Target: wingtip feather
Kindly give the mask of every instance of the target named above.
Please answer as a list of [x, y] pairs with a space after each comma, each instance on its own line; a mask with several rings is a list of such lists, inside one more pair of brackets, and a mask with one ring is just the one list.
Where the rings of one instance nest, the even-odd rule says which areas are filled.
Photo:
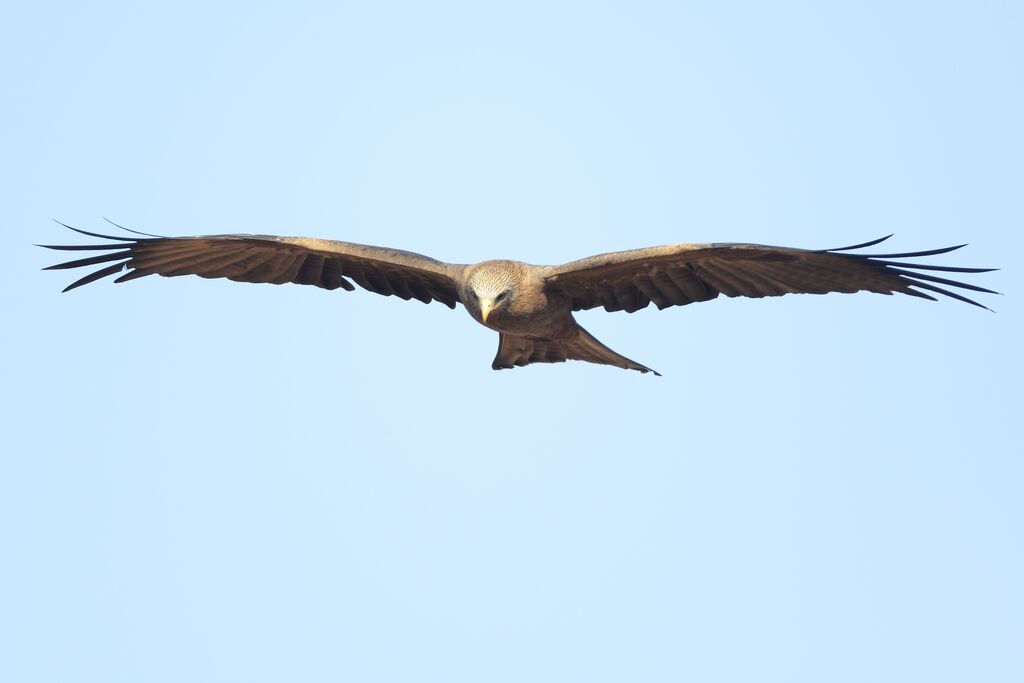
[[102, 217], [103, 220], [116, 227], [127, 232], [153, 238], [165, 238], [165, 236], [157, 235], [143, 232], [127, 228], [117, 223], [106, 217]]
[[59, 224], [68, 229], [87, 236], [105, 239], [127, 242], [135, 242], [139, 240], [131, 238], [120, 237], [98, 233], [87, 231], [73, 227], [64, 223], [54, 220]]
[[885, 241], [894, 236], [895, 232], [890, 234], [864, 243], [838, 248], [823, 250], [830, 252], [848, 251], [873, 246]]

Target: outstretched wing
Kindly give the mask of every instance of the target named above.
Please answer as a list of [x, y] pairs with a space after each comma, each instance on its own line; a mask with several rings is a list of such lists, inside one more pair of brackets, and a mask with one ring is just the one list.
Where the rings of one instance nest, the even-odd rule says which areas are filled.
[[105, 253], [50, 266], [47, 270], [76, 268], [110, 263], [69, 285], [64, 292], [105, 277], [126, 271], [113, 281], [117, 283], [154, 274], [165, 276], [196, 275], [207, 278], [226, 278], [241, 282], [282, 284], [287, 283], [307, 284], [331, 290], [339, 287], [351, 291], [354, 287], [351, 281], [372, 292], [430, 303], [435, 300], [453, 308], [460, 299], [451, 273], [462, 269], [419, 254], [398, 250], [323, 239], [240, 234], [166, 238], [162, 237], [128, 238], [98, 234], [64, 226], [79, 233], [116, 242], [84, 245], [39, 245], [51, 249], [69, 251], [97, 251]]
[[996, 293], [989, 289], [917, 271], [942, 271], [960, 273], [989, 272], [993, 269], [925, 265], [896, 259], [930, 256], [954, 251], [966, 245], [917, 252], [886, 254], [857, 254], [845, 252], [875, 245], [889, 238], [884, 238], [844, 248], [817, 251], [760, 245], [723, 243], [671, 245], [598, 255], [552, 267], [546, 277], [546, 290], [570, 297], [574, 311], [602, 306], [609, 311], [623, 310], [633, 312], [654, 303], [659, 309], [713, 299], [721, 293], [731, 297], [761, 297], [797, 293], [857, 292], [862, 290], [886, 294], [897, 292], [933, 300], [930, 291], [984, 308], [988, 307], [947, 288], [951, 287], [987, 293]]

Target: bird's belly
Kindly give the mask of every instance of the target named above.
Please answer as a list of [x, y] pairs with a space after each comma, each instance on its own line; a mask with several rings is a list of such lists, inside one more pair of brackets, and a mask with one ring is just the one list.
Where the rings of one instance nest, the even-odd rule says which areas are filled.
[[503, 333], [521, 335], [542, 335], [551, 327], [548, 321], [539, 316], [535, 317], [516, 317], [508, 316], [501, 318], [498, 316], [493, 316], [484, 324], [489, 328]]
[[542, 338], [555, 339], [570, 336], [575, 332], [576, 325], [568, 308], [560, 306], [549, 306], [538, 310], [516, 313], [505, 311], [495, 312], [484, 325], [502, 333]]

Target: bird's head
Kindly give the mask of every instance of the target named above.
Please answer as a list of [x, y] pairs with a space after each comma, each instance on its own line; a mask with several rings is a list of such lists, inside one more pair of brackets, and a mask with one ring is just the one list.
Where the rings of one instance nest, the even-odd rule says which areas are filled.
[[513, 264], [501, 260], [481, 263], [469, 276], [466, 287], [467, 298], [466, 305], [485, 325], [492, 316], [500, 317], [514, 301], [517, 286]]

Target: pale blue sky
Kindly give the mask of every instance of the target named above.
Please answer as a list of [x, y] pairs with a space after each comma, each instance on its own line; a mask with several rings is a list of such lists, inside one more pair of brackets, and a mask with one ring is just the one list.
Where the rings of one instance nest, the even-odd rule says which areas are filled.
[[[0, 495], [0, 679], [7, 681], [1024, 681], [1024, 467], [1019, 436], [1024, 135], [1024, 9], [1016, 2], [700, 3], [177, 3], [167, 6], [56, 2], [8, 7], [0, 31], [6, 265], [0, 290], [5, 320]], [[604, 251], [683, 241], [746, 241], [814, 248], [841, 246], [896, 232], [886, 252], [972, 243], [938, 263], [1005, 268], [971, 280], [1008, 294], [985, 298], [997, 315], [955, 302], [869, 295], [717, 301], [659, 312], [581, 314], [581, 322], [611, 348], [663, 372], [662, 378], [578, 363], [492, 372], [497, 337], [457, 310], [372, 295], [180, 278], [98, 283], [61, 296], [72, 276], [38, 270], [61, 256], [29, 245], [77, 240], [49, 219], [104, 232], [102, 217], [162, 235], [245, 232], [310, 235], [411, 249], [454, 262], [506, 257], [551, 264]]]

